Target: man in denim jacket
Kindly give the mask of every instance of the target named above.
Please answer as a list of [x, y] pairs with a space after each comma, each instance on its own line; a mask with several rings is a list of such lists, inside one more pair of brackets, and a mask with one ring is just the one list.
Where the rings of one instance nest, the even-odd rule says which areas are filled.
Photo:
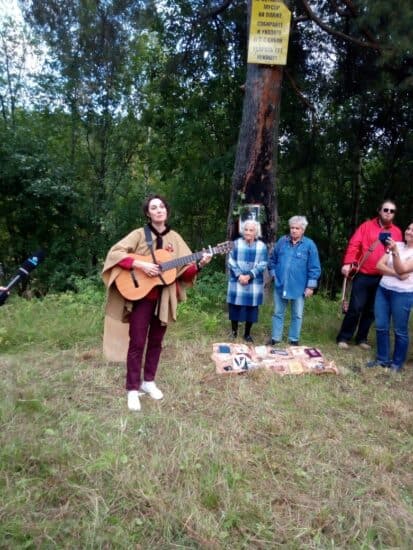
[[272, 320], [272, 326], [271, 345], [282, 341], [285, 312], [289, 301], [291, 305], [291, 321], [288, 334], [289, 345], [298, 345], [301, 331], [305, 298], [312, 296], [321, 273], [321, 269], [318, 251], [314, 241], [304, 236], [308, 223], [305, 216], [293, 216], [289, 221], [290, 234], [280, 238], [275, 245], [270, 258], [268, 266], [271, 276], [274, 280], [274, 302], [275, 310]]

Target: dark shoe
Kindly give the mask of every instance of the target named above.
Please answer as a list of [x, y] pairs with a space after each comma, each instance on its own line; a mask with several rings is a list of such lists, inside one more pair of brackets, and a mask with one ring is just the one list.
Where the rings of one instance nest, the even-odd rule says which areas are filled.
[[235, 331], [231, 331], [230, 336], [231, 338], [236, 339], [237, 337], [237, 332]]
[[380, 366], [384, 368], [388, 368], [391, 366], [387, 364], [380, 362], [376, 360], [371, 360], [373, 361], [369, 361], [366, 365], [367, 368], [372, 368]]
[[276, 340], [272, 338], [269, 338], [268, 340], [267, 338], [266, 345], [270, 345], [272, 346], [277, 345], [281, 343], [279, 340]]
[[253, 342], [253, 338], [249, 335], [244, 335], [244, 341], [251, 343]]
[[299, 341], [289, 341], [289, 345], [292, 346], [299, 346]]
[[393, 364], [390, 365], [390, 370], [395, 373], [399, 373], [400, 372], [403, 370], [403, 366], [400, 366]]

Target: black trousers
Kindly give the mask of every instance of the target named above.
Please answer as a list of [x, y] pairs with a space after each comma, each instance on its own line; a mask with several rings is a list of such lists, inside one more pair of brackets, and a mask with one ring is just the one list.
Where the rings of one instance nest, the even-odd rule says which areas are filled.
[[362, 273], [358, 273], [353, 280], [348, 311], [345, 315], [341, 328], [337, 337], [337, 342], [343, 341], [348, 342], [356, 332], [355, 340], [357, 344], [362, 342], [366, 342], [369, 330], [374, 320], [374, 305], [376, 292], [381, 276], [379, 275], [367, 275]]

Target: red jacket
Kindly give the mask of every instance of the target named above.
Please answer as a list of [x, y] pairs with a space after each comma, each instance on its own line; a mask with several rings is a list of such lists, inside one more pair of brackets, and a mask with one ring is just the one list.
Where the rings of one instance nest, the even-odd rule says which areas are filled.
[[343, 265], [350, 264], [355, 262], [359, 264], [363, 261], [363, 258], [372, 245], [374, 249], [360, 268], [360, 272], [369, 275], [380, 275], [376, 267], [377, 263], [384, 253], [385, 249], [384, 245], [378, 240], [379, 233], [387, 231], [391, 233], [393, 241], [403, 241], [402, 231], [393, 224], [385, 228], [379, 223], [378, 217], [361, 224], [356, 230], [350, 240], [343, 259]]

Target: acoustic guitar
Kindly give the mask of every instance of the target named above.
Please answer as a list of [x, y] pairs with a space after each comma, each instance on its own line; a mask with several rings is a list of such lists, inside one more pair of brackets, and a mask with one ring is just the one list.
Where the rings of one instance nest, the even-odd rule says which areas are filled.
[[[155, 258], [160, 270], [160, 274], [155, 277], [150, 277], [141, 270], [134, 268], [130, 270], [122, 269], [114, 282], [122, 296], [128, 300], [138, 300], [144, 298], [155, 286], [162, 285], [170, 285], [176, 280], [177, 274], [177, 268], [191, 263], [201, 259], [204, 253], [212, 255], [221, 254], [225, 254], [231, 250], [233, 246], [232, 241], [226, 241], [215, 246], [189, 255], [174, 259], [171, 258], [171, 253], [163, 249], [158, 249], [154, 251]], [[155, 263], [151, 255], [144, 255], [128, 254], [136, 260], [151, 263]]]
[[350, 267], [349, 272], [347, 276], [343, 278], [342, 292], [341, 305], [342, 313], [345, 314], [347, 313], [349, 306], [349, 300], [348, 296], [351, 291], [351, 284], [356, 274], [359, 272], [360, 266], [357, 262], [353, 262]]

